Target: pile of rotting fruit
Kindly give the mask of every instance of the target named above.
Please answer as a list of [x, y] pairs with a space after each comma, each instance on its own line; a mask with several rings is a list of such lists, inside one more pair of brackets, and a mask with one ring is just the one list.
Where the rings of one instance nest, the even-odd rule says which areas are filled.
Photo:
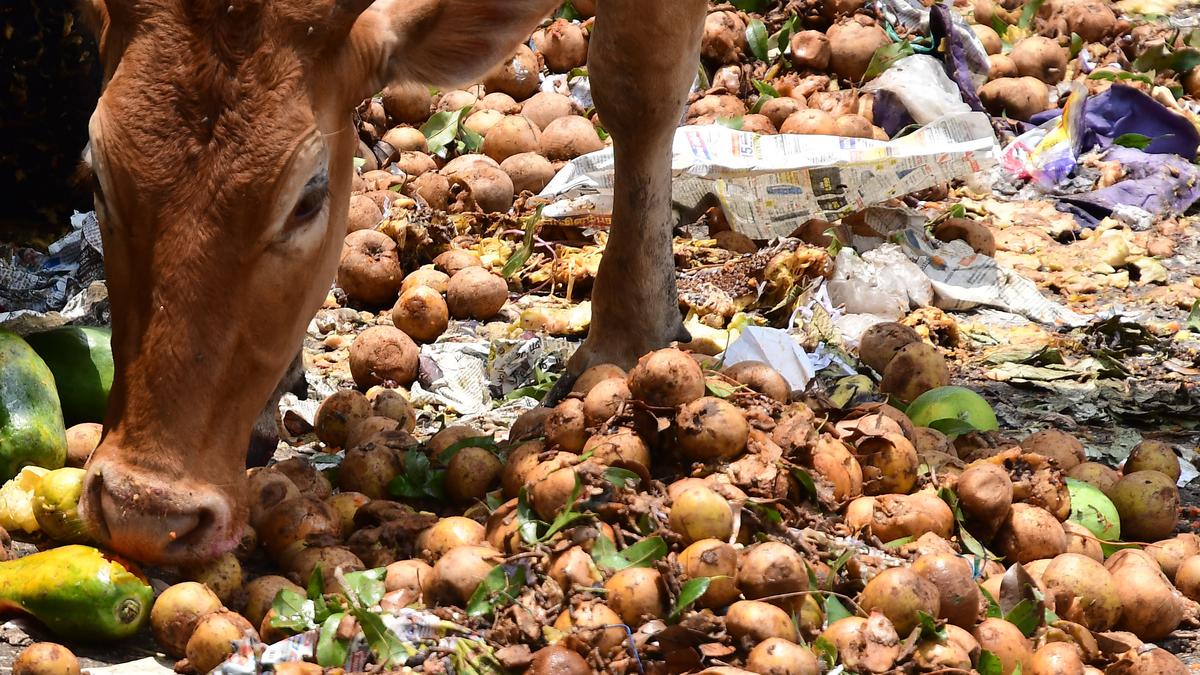
[[[250, 472], [251, 526], [239, 550], [200, 567], [152, 572], [177, 583], [153, 588], [132, 564], [100, 555], [75, 516], [84, 463], [96, 443], [112, 368], [105, 329], [66, 327], [22, 337], [0, 332], [4, 381], [27, 385], [0, 405], [30, 413], [0, 426], [0, 446], [25, 453], [2, 466], [0, 525], [45, 550], [0, 564], [0, 598], [43, 623], [56, 642], [34, 643], [13, 664], [18, 673], [78, 672], [68, 645], [133, 637], [146, 627], [181, 672], [417, 671], [431, 673], [1034, 673], [1186, 673], [1181, 659], [1155, 644], [1195, 622], [1200, 588], [1200, 537], [1176, 533], [1181, 465], [1170, 445], [1146, 439], [1117, 468], [1089, 460], [1079, 439], [1056, 429], [1001, 428], [989, 403], [953, 378], [945, 347], [959, 343], [954, 319], [932, 308], [870, 327], [844, 359], [859, 371], [796, 391], [771, 364], [714, 358], [743, 325], [785, 323], [832, 268], [838, 247], [873, 233], [862, 217], [811, 221], [786, 238], [764, 243], [733, 232], [715, 208], [682, 227], [675, 245], [681, 295], [696, 342], [645, 355], [633, 370], [594, 366], [551, 408], [525, 406], [512, 423], [447, 421], [430, 385], [425, 348], [455, 342], [582, 334], [588, 325], [586, 295], [603, 251], [603, 231], [540, 220], [536, 195], [566, 161], [607, 146], [603, 123], [582, 106], [592, 3], [574, 0], [482, 83], [457, 91], [387, 90], [359, 108], [360, 148], [350, 224], [334, 290], [313, 323], [306, 348], [309, 371], [341, 385], [307, 419], [291, 411], [283, 420], [289, 458]], [[875, 116], [876, 96], [861, 86], [930, 44], [859, 2], [742, 2], [714, 5], [704, 27], [703, 75], [687, 111], [686, 124], [722, 124], [761, 134], [798, 133], [888, 139], [912, 130]], [[991, 71], [978, 95], [1003, 133], [1065, 103], [1073, 80], [1097, 96], [1114, 87], [1129, 100], [1147, 100], [1192, 125], [1190, 94], [1198, 84], [1190, 37], [1103, 1], [979, 2], [957, 6], [988, 55]], [[953, 183], [899, 202], [932, 217], [931, 233], [1007, 263], [1066, 298], [1140, 289], [1153, 303], [1188, 308], [1200, 290], [1161, 265], [1190, 225], [1170, 214], [1148, 231], [1113, 217], [1084, 228], [1058, 210], [1050, 233], [1016, 217], [1045, 195], [1016, 202]], [[1078, 163], [1087, 190], [1125, 179], [1121, 163], [1091, 155]], [[554, 378], [539, 369], [512, 391], [540, 397]], [[1150, 139], [1129, 132], [1116, 147], [1151, 157]], [[829, 325], [807, 326], [805, 341], [831, 338]]]
[[[275, 670], [423, 666], [425, 672], [690, 672], [819, 673], [840, 665], [844, 672], [1117, 673], [1185, 673], [1179, 658], [1153, 644], [1195, 617], [1200, 588], [1200, 537], [1172, 534], [1177, 520], [1179, 461], [1167, 445], [1147, 441], [1118, 470], [1086, 460], [1079, 440], [1053, 429], [1027, 435], [999, 429], [989, 404], [969, 389], [950, 385], [945, 358], [908, 326], [884, 322], [864, 334], [860, 354], [898, 408], [863, 395], [861, 380], [827, 394], [793, 395], [782, 375], [764, 363], [744, 362], [727, 367], [671, 347], [645, 355], [628, 374], [613, 366], [593, 366], [557, 406], [532, 408], [517, 419], [506, 442], [464, 425], [448, 425], [423, 442], [414, 438], [415, 412], [399, 389], [382, 385], [337, 391], [317, 409], [314, 432], [341, 463], [324, 473], [300, 457], [250, 472], [252, 529], [239, 551], [192, 570], [154, 599], [144, 581], [90, 549], [69, 505], [83, 474], [80, 469], [24, 470], [0, 492], [7, 520], [33, 514], [29, 529], [69, 544], [2, 564], [5, 600], [23, 608], [64, 638], [126, 637], [148, 619], [158, 645], [186, 671], [209, 672], [231, 657], [264, 661], [280, 643], [309, 660], [274, 663]], [[55, 644], [30, 646], [30, 673], [70, 654]], [[35, 589], [52, 581], [29, 573], [34, 565], [81, 576], [81, 584]], [[278, 572], [248, 579], [243, 567], [262, 569], [264, 555]], [[365, 342], [382, 326], [358, 334]]]

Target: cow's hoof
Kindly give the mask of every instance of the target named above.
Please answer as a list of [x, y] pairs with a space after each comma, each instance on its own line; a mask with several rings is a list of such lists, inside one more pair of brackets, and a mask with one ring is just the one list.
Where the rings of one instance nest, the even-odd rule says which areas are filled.
[[566, 396], [570, 394], [573, 387], [579, 376], [578, 373], [567, 371], [559, 378], [542, 399], [541, 404], [546, 407], [553, 407], [563, 400]]

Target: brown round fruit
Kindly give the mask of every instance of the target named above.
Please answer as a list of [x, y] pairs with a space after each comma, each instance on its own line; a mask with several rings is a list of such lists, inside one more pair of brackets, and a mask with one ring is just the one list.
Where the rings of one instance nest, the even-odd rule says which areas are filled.
[[1157, 471], [1138, 471], [1124, 475], [1112, 488], [1108, 495], [1117, 509], [1120, 518], [1122, 539], [1133, 542], [1152, 542], [1168, 536], [1174, 529], [1178, 519], [1179, 503], [1179, 493], [1174, 481], [1169, 477]]
[[760, 643], [772, 638], [778, 638], [795, 643], [799, 638], [796, 627], [788, 613], [776, 606], [768, 603], [754, 600], [742, 600], [732, 604], [727, 611], [725, 618], [726, 630], [735, 643], [747, 649], [751, 649]]
[[688, 459], [701, 462], [733, 459], [745, 450], [749, 434], [749, 426], [745, 417], [737, 407], [720, 398], [705, 396], [682, 405], [676, 417], [676, 437], [679, 450]]
[[791, 387], [779, 372], [767, 364], [760, 361], [742, 361], [725, 369], [725, 375], [750, 389], [782, 403], [787, 403], [791, 393]]
[[981, 648], [992, 652], [1001, 661], [1001, 674], [1010, 675], [1018, 668], [1023, 672], [1028, 672], [1031, 666], [1032, 654], [1029, 642], [1015, 625], [999, 618], [987, 618], [975, 627], [973, 634]]
[[369, 328], [359, 334], [351, 345], [349, 353], [349, 366], [354, 381], [362, 389], [387, 383], [393, 383], [404, 386], [410, 385], [417, 378], [419, 349], [409, 336], [399, 329], [391, 326], [376, 325]]
[[923, 612], [931, 616], [936, 616], [939, 612], [939, 588], [910, 568], [898, 567], [883, 570], [867, 583], [859, 597], [858, 604], [865, 610], [880, 610], [891, 622], [899, 635], [908, 635], [919, 623], [919, 613]]
[[403, 278], [403, 271], [400, 265], [396, 243], [389, 236], [373, 230], [360, 230], [347, 235], [344, 242], [337, 274], [337, 283], [351, 299], [375, 306], [390, 302], [395, 298]]
[[402, 293], [392, 310], [393, 324], [414, 340], [422, 342], [433, 342], [447, 329], [449, 315], [447, 305], [440, 293], [426, 286], [417, 286]]
[[728, 540], [733, 532], [733, 511], [727, 500], [712, 490], [705, 487], [693, 487], [683, 491], [673, 500], [669, 518], [671, 529], [681, 536], [685, 544], [707, 539]]
[[1065, 553], [1054, 557], [1041, 576], [1041, 580], [1052, 598], [1054, 611], [1064, 619], [1081, 625], [1093, 631], [1105, 631], [1116, 625], [1122, 610], [1121, 601], [1114, 579], [1101, 563], [1083, 555]]
[[872, 326], [865, 331], [860, 339], [859, 354], [860, 360], [878, 373], [882, 373], [888, 364], [900, 349], [910, 344], [921, 342], [921, 338], [913, 328], [897, 322], [882, 322]]
[[951, 553], [936, 553], [919, 556], [912, 566], [912, 570], [935, 587], [938, 591], [939, 605], [937, 616], [952, 624], [965, 628], [971, 628], [977, 620], [983, 597], [976, 584], [971, 564], [964, 557]]
[[660, 573], [656, 570], [648, 568], [626, 568], [616, 573], [603, 585], [607, 592], [606, 603], [621, 619], [626, 625], [640, 626], [645, 619], [660, 619], [666, 616], [668, 597]]
[[433, 568], [433, 577], [430, 584], [433, 594], [443, 602], [463, 606], [472, 596], [479, 585], [496, 564], [502, 563], [503, 557], [491, 547], [477, 546], [460, 546], [450, 550], [438, 559]]
[[350, 428], [371, 416], [371, 404], [360, 391], [349, 389], [336, 391], [322, 402], [314, 416], [314, 430], [319, 440], [330, 448], [341, 448], [345, 445]]
[[205, 616], [222, 608], [222, 602], [213, 591], [201, 583], [189, 581], [174, 585], [163, 591], [155, 601], [151, 611], [150, 620], [152, 632], [157, 643], [169, 654], [178, 658], [184, 655], [188, 640], [199, 621]]
[[461, 319], [487, 320], [496, 315], [504, 305], [508, 298], [508, 287], [503, 278], [481, 267], [472, 267], [460, 271], [451, 277], [447, 291], [447, 303], [451, 316]]
[[67, 446], [67, 453], [66, 466], [79, 468], [83, 468], [91, 454], [99, 444], [103, 431], [101, 423], [83, 422], [70, 427], [66, 432]]
[[1132, 450], [1123, 467], [1123, 473], [1128, 474], [1140, 471], [1151, 470], [1158, 471], [1175, 481], [1179, 480], [1181, 473], [1180, 463], [1178, 458], [1169, 444], [1153, 439], [1145, 439], [1138, 443]]
[[685, 579], [707, 578], [711, 580], [707, 589], [695, 603], [697, 607], [716, 609], [724, 607], [737, 599], [740, 594], [737, 584], [738, 558], [736, 550], [729, 544], [717, 539], [705, 539], [692, 543], [679, 554], [678, 560]]
[[771, 637], [757, 644], [747, 656], [746, 669], [759, 675], [819, 675], [821, 668], [814, 652], [808, 648], [778, 637]]
[[666, 348], [643, 355], [628, 376], [629, 388], [634, 398], [654, 407], [675, 407], [694, 401], [704, 395], [705, 385], [703, 373], [698, 363], [684, 352], [673, 348]]
[[446, 486], [447, 496], [456, 501], [467, 502], [483, 499], [497, 481], [504, 464], [488, 449], [477, 447], [466, 447], [458, 451], [447, 463]]
[[257, 638], [257, 632], [242, 616], [229, 611], [221, 610], [207, 615], [200, 619], [187, 642], [185, 652], [188, 662], [196, 672], [208, 673], [225, 661], [233, 652], [233, 642], [245, 639], [247, 635]]
[[1087, 460], [1082, 443], [1072, 435], [1057, 429], [1045, 429], [1032, 434], [1021, 441], [1020, 446], [1028, 452], [1038, 454], [1053, 460], [1057, 463], [1059, 469], [1066, 472]]
[[1044, 509], [1021, 503], [1013, 504], [1008, 515], [995, 539], [996, 548], [1011, 562], [1029, 563], [1036, 560], [1052, 558], [1066, 551], [1067, 539], [1061, 524], [1054, 516]]
[[950, 374], [944, 357], [933, 347], [923, 342], [917, 342], [905, 346], [898, 351], [885, 368], [879, 391], [893, 395], [904, 402], [911, 402], [924, 392], [950, 384]]
[[285, 577], [276, 575], [267, 575], [252, 580], [245, 586], [246, 602], [241, 614], [253, 625], [260, 625], [281, 590], [289, 590], [301, 596], [305, 596], [306, 591], [301, 587]]
[[79, 675], [81, 671], [77, 657], [67, 648], [59, 644], [46, 642], [36, 642], [23, 649], [11, 666], [11, 675]]

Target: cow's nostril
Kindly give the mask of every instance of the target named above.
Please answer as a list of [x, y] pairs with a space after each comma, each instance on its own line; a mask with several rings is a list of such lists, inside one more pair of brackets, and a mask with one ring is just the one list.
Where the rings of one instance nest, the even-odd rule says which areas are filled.
[[103, 467], [93, 466], [86, 487], [86, 497], [83, 503], [84, 515], [98, 541], [118, 552], [143, 562], [173, 564], [194, 562], [219, 556], [235, 547], [240, 536], [229, 497], [210, 485], [179, 481], [168, 484], [156, 476], [110, 464]]

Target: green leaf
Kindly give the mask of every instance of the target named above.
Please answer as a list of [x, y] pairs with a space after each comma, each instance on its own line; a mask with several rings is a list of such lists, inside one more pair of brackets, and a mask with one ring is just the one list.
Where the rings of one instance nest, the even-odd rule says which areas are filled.
[[791, 473], [810, 498], [817, 499], [817, 489], [813, 478], [806, 470], [798, 468], [793, 468]]
[[675, 605], [669, 615], [668, 620], [673, 623], [677, 621], [683, 613], [707, 591], [712, 581], [711, 577], [700, 577], [698, 578], [690, 579], [681, 586], [679, 596]]
[[617, 467], [608, 467], [603, 471], [603, 476], [607, 482], [619, 488], [623, 488], [630, 485], [636, 485], [640, 480], [640, 476], [635, 472], [625, 469]]
[[721, 126], [736, 130], [741, 130], [744, 123], [744, 117], [739, 115], [734, 117], [719, 117], [715, 123]]
[[1183, 75], [1200, 64], [1200, 50], [1189, 48], [1171, 51], [1164, 43], [1151, 48], [1135, 59], [1131, 65], [1133, 69], [1140, 72], [1169, 70]]
[[852, 549], [846, 548], [830, 566], [831, 570], [830, 577], [836, 577], [841, 570], [854, 556], [854, 552]]
[[769, 57], [769, 36], [763, 22], [757, 18], [752, 18], [749, 23], [746, 30], [746, 37], [750, 51], [759, 61], [768, 61]]
[[575, 511], [573, 507], [577, 503], [582, 490], [582, 482], [578, 474], [574, 474], [575, 484], [568, 501], [565, 509], [559, 512], [545, 533], [540, 537], [538, 541], [546, 541], [565, 528], [576, 521], [585, 518], [591, 518], [592, 514]]
[[992, 594], [985, 588], [981, 585], [979, 585], [979, 590], [984, 597], [987, 603], [986, 618], [1003, 618], [1003, 613], [998, 602]]
[[737, 390], [737, 388], [726, 383], [715, 380], [706, 380], [706, 389], [709, 395], [719, 398], [727, 399], [733, 395]]
[[313, 603], [298, 593], [289, 589], [280, 589], [272, 603], [272, 608], [275, 614], [269, 621], [270, 627], [297, 633], [306, 631], [315, 626]]
[[1189, 313], [1186, 324], [1191, 332], [1200, 332], [1200, 300], [1196, 300], [1193, 304]]
[[539, 529], [547, 524], [537, 518], [528, 503], [526, 488], [522, 487], [519, 492], [517, 510], [518, 531], [523, 541], [528, 545], [533, 545], [539, 542]]
[[771, 36], [770, 41], [778, 50], [781, 55], [789, 49], [791, 37], [795, 34], [797, 27], [800, 22], [800, 16], [797, 14], [793, 14], [784, 22], [779, 30]]
[[954, 418], [944, 418], [930, 422], [928, 426], [938, 431], [952, 439], [958, 436], [982, 430], [976, 427], [965, 420]]
[[354, 595], [363, 606], [370, 607], [377, 605], [386, 592], [384, 581], [386, 574], [386, 568], [382, 567], [367, 570], [352, 572], [344, 574], [345, 585]]
[[501, 270], [501, 274], [505, 279], [509, 278], [521, 268], [532, 254], [535, 241], [535, 235], [542, 218], [542, 206], [539, 206], [534, 214], [524, 219], [525, 230], [522, 245], [510, 257]]
[[920, 635], [921, 639], [935, 640], [941, 642], [947, 640], [947, 633], [945, 627], [938, 624], [936, 618], [923, 611], [918, 611], [918, 618], [921, 631]]
[[914, 537], [910, 535], [910, 536], [903, 537], [884, 543], [884, 548], [899, 548], [914, 541]]
[[389, 493], [397, 497], [417, 499], [428, 498], [440, 499], [445, 497], [445, 471], [432, 469], [429, 457], [421, 452], [411, 451], [406, 453], [404, 471], [397, 475], [388, 485]]
[[826, 638], [822, 636], [813, 641], [812, 648], [819, 658], [824, 662], [827, 669], [832, 669], [837, 665], [839, 657], [837, 647]]
[[1003, 665], [999, 658], [995, 654], [986, 649], [981, 651], [977, 662], [976, 669], [980, 675], [1004, 675]]
[[891, 43], [879, 48], [874, 52], [862, 79], [864, 82], [875, 78], [888, 69], [892, 64], [901, 59], [914, 54], [914, 50], [908, 41]]
[[469, 600], [466, 608], [469, 616], [490, 616], [497, 607], [515, 601], [517, 596], [526, 583], [526, 568], [521, 565], [510, 566], [501, 564], [494, 567], [486, 576], [476, 589]]
[[1027, 637], [1031, 637], [1041, 624], [1044, 615], [1039, 611], [1038, 604], [1028, 599], [1023, 599], [1008, 612], [1004, 615], [1003, 619], [1016, 626]]
[[1154, 86], [1154, 82], [1153, 78], [1143, 74], [1124, 71], [1116, 71], [1109, 69], [1100, 69], [1092, 72], [1087, 78], [1093, 80], [1122, 81], [1130, 80], [1141, 82], [1149, 85]]
[[474, 447], [483, 448], [495, 453], [500, 453], [500, 446], [495, 440], [494, 435], [481, 436], [465, 438], [458, 441], [447, 447], [438, 457], [439, 463], [445, 465], [461, 450], [468, 447]]
[[367, 159], [360, 157], [355, 157], [353, 160], [355, 170], [361, 170], [365, 165]]
[[1000, 18], [994, 15], [992, 18], [992, 27], [998, 35], [1003, 39], [1008, 31], [1009, 25]]
[[329, 615], [330, 611], [324, 598], [324, 582], [322, 566], [316, 565], [311, 574], [306, 588], [307, 597], [313, 604], [313, 622], [318, 624], [324, 621]]
[[668, 548], [664, 540], [660, 536], [647, 537], [621, 551], [616, 550], [614, 542], [602, 533], [597, 539], [593, 547], [591, 554], [596, 565], [603, 569], [614, 572], [633, 567], [649, 567], [655, 561], [667, 555]]
[[387, 629], [380, 616], [362, 607], [352, 606], [350, 611], [358, 622], [370, 650], [374, 656], [376, 664], [386, 667], [402, 665], [413, 654], [410, 650], [397, 636]]
[[470, 105], [456, 111], [444, 111], [432, 115], [426, 123], [421, 126], [420, 130], [427, 140], [427, 146], [430, 154], [437, 155], [442, 154], [446, 147], [454, 141], [458, 134], [459, 125], [465, 111], [470, 110]]
[[1017, 25], [1023, 29], [1028, 29], [1032, 23], [1042, 5], [1044, 4], [1045, 0], [1029, 0], [1025, 5]]
[[836, 596], [830, 594], [825, 596], [825, 611], [827, 626], [841, 619], [854, 616]]
[[754, 13], [762, 13], [767, 7], [769, 0], [731, 0], [731, 3], [735, 8], [745, 12]]
[[348, 653], [348, 642], [336, 638], [336, 631], [345, 613], [341, 612], [330, 615], [321, 625], [318, 640], [316, 646], [316, 657], [318, 665], [327, 668], [339, 668], [345, 666]]
[[483, 142], [483, 136], [464, 126], [460, 126], [460, 132], [458, 135], [461, 139], [465, 153], [473, 154], [478, 152], [482, 146]]
[[772, 506], [765, 504], [760, 504], [752, 502], [746, 502], [744, 506], [755, 513], [761, 518], [771, 524], [779, 524], [783, 522], [783, 517], [779, 510]]
[[1121, 135], [1114, 139], [1113, 143], [1119, 146], [1138, 149], [1140, 150], [1144, 149], [1150, 145], [1153, 139], [1144, 135], [1135, 133], [1127, 133]]
[[560, 8], [554, 13], [554, 18], [561, 18], [573, 21], [576, 20], [582, 19], [582, 16], [574, 6], [571, 0], [565, 0]]
[[1070, 38], [1070, 54], [1071, 58], [1075, 58], [1082, 50], [1084, 46], [1084, 42], [1081, 37], [1076, 33], [1072, 32]]
[[966, 209], [964, 205], [960, 203], [957, 203], [950, 207], [947, 212], [949, 218], [964, 218], [966, 215]]

